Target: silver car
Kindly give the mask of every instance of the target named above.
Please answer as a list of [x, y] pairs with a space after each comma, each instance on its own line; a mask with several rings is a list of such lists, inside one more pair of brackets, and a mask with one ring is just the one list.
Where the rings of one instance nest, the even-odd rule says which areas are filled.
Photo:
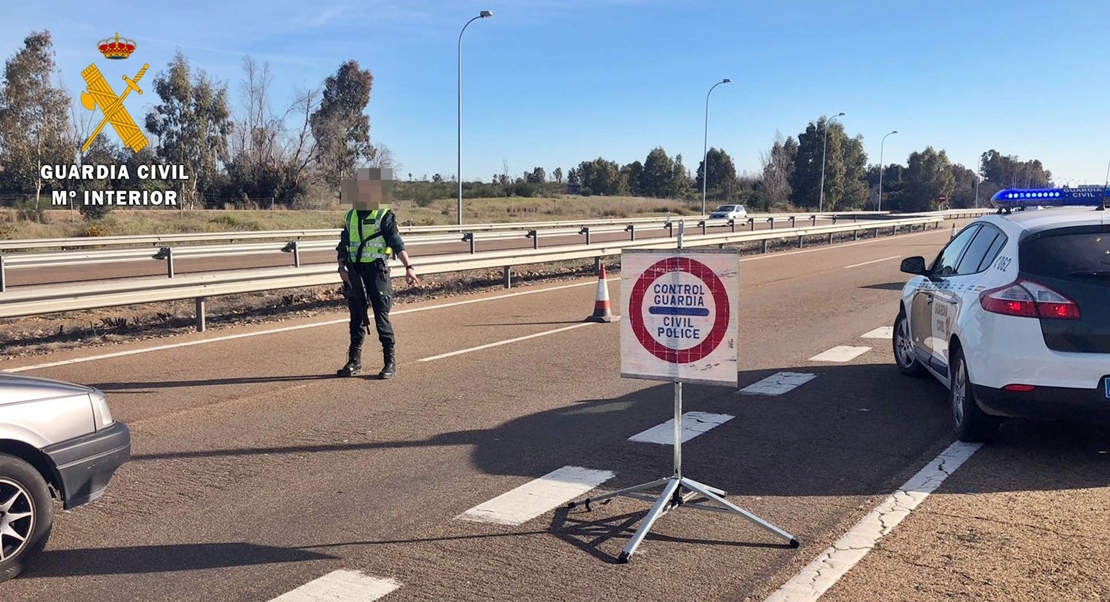
[[58, 381], [0, 372], [0, 582], [19, 574], [33, 557], [43, 550], [51, 532], [56, 498], [66, 510], [100, 499], [116, 469], [130, 459], [131, 447], [130, 431], [125, 424], [114, 421], [103, 393], [95, 388]]
[[747, 213], [744, 205], [720, 205], [709, 214], [709, 219], [714, 220], [720, 219], [729, 220], [743, 220], [747, 219]]

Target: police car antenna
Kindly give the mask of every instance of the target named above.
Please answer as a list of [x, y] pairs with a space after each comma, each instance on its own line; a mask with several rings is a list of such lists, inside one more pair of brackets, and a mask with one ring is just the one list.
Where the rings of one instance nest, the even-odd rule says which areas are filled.
[[1108, 166], [1107, 171], [1104, 187], [1103, 197], [1100, 202], [1097, 209], [1099, 211], [1105, 211], [1106, 207], [1106, 201], [1107, 197], [1110, 197], [1110, 162], [1108, 162]]

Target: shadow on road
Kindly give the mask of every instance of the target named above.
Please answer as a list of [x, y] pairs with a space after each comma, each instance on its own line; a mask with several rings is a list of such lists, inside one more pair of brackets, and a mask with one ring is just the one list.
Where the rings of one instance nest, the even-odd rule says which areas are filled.
[[[726, 414], [734, 418], [683, 445], [683, 471], [691, 477], [741, 496], [848, 496], [889, 494], [953, 441], [944, 389], [933, 379], [903, 377], [892, 364], [810, 365], [739, 373], [741, 389], [777, 372], [815, 373], [815, 379], [781, 396], [749, 395], [728, 387], [685, 385], [684, 410]], [[348, 416], [349, 442], [187, 451], [133, 455], [134, 462], [180, 459], [291, 454], [367, 452], [367, 462], [375, 451], [448, 446], [471, 446], [471, 463], [483, 473], [534, 478], [566, 465], [613, 470], [618, 476], [605, 484], [606, 489], [622, 487], [671, 475], [672, 446], [631, 442], [628, 438], [673, 418], [673, 385], [648, 387], [620, 398], [587, 400], [529, 415], [486, 429], [450, 431], [402, 440], [379, 439]], [[1101, 468], [1110, 457], [1098, 450], [1110, 449], [1110, 435], [1094, 428], [1006, 423], [996, 445], [1011, 445], [1046, 461], [1070, 465], [1094, 462]], [[1110, 482], [1104, 471], [1069, 471], [1067, 479], [1051, 482], [1024, 478], [1019, 468], [1011, 467], [1013, 478], [995, 481], [993, 487], [1005, 491], [1098, 487]], [[432, 433], [436, 424], [411, 426]]]
[[[319, 550], [374, 546], [403, 545], [457, 541], [500, 539], [514, 539], [538, 536], [553, 535], [573, 546], [605, 562], [616, 564], [619, 559], [601, 550], [600, 545], [610, 541], [630, 539], [643, 518], [643, 512], [633, 512], [616, 515], [607, 515], [601, 512], [594, 514], [584, 514], [561, 507], [555, 510], [549, 527], [545, 529], [529, 530], [515, 530], [510, 532], [470, 534], [415, 538], [352, 541], [324, 544], [300, 546], [296, 550]], [[645, 536], [644, 541], [679, 543], [737, 548], [791, 549], [789, 544], [753, 542], [736, 540], [676, 537], [652, 531]], [[580, 516], [598, 517], [596, 520], [583, 520]], [[675, 512], [694, 511], [680, 509]]]
[[49, 577], [68, 577], [86, 575], [108, 575], [168, 572], [335, 559], [337, 557], [301, 549], [291, 549], [238, 542], [224, 543], [137, 546], [64, 550], [48, 550], [25, 572], [26, 578]]
[[505, 327], [509, 327], [525, 325], [561, 325], [578, 324], [583, 322], [583, 320], [571, 320], [569, 321], [548, 321], [526, 322], [520, 322], [484, 323], [471, 323], [464, 326], [470, 327], [487, 327], [492, 326]]
[[333, 374], [312, 374], [303, 375], [245, 377], [180, 381], [109, 382], [89, 384], [107, 393], [120, 393], [182, 387], [257, 384], [310, 381], [338, 378]]

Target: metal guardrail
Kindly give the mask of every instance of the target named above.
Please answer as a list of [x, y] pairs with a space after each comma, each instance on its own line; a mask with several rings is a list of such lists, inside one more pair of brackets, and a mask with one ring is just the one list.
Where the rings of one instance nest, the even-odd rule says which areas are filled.
[[[336, 230], [296, 230], [240, 233], [236, 232], [62, 239], [45, 239], [41, 241], [0, 241], [0, 253], [4, 246], [26, 248], [30, 245], [52, 247], [70, 245], [75, 241], [89, 247], [94, 241], [111, 245], [182, 242], [200, 242], [204, 240], [219, 240], [225, 237], [246, 238], [285, 238], [285, 241], [223, 245], [198, 245], [162, 246], [153, 254], [146, 247], [28, 253], [0, 254], [0, 293], [7, 290], [7, 270], [144, 261], [149, 259], [164, 260], [168, 277], [175, 277], [175, 259], [245, 256], [283, 252], [291, 253], [294, 267], [301, 266], [301, 252], [325, 251], [333, 248], [340, 231]], [[458, 234], [439, 234], [424, 232], [433, 229], [466, 229], [470, 226], [444, 226], [422, 227], [416, 236], [407, 236], [406, 245], [411, 246], [462, 242], [469, 243], [470, 253], [477, 253], [477, 241], [528, 238], [533, 239], [533, 249], [538, 249], [540, 238], [575, 236], [583, 235], [587, 244], [592, 242], [592, 235], [628, 232], [631, 240], [635, 240], [638, 227], [660, 226], [668, 230], [668, 236], [674, 236], [674, 228], [677, 223], [695, 222], [705, 235], [708, 228], [729, 227], [735, 232], [738, 226], [747, 225], [754, 231], [756, 223], [766, 220], [774, 230], [776, 220], [789, 220], [791, 227], [795, 227], [798, 219], [809, 220], [814, 227], [818, 220], [831, 220], [834, 225], [841, 219], [871, 219], [888, 215], [874, 212], [836, 212], [832, 213], [798, 214], [783, 213], [755, 214], [739, 221], [680, 217], [660, 217], [611, 220], [492, 224], [481, 225]], [[300, 240], [319, 236], [328, 236], [329, 240]], [[572, 222], [574, 227], [558, 227]]]
[[[173, 243], [184, 243], [245, 240], [281, 240], [285, 241], [327, 237], [338, 238], [341, 228], [294, 230], [209, 232], [181, 234], [129, 235], [117, 236], [0, 240], [0, 252], [40, 249], [76, 249], [95, 246], [118, 246], [131, 245], [158, 246]], [[631, 224], [662, 224], [677, 220], [703, 220], [708, 216], [674, 216], [669, 215], [641, 218], [614, 218], [594, 220], [571, 220], [528, 222], [514, 222], [465, 225], [399, 226], [401, 234], [421, 234], [481, 232], [491, 232], [507, 230], [541, 230], [577, 228], [597, 226], [625, 226]], [[760, 219], [767, 217], [784, 218], [794, 215], [801, 216], [863, 216], [878, 217], [889, 215], [888, 212], [859, 212], [752, 214], [748, 216]]]
[[[137, 279], [125, 282], [95, 283], [84, 285], [55, 285], [30, 287], [0, 295], [0, 318], [8, 318], [187, 299], [195, 299], [198, 332], [205, 330], [205, 300], [209, 297], [293, 288], [334, 285], [339, 283], [334, 266], [327, 264], [300, 268], [270, 268], [192, 275], [171, 279]], [[491, 251], [479, 254], [460, 254], [422, 258], [416, 264], [421, 274], [431, 274], [502, 268], [506, 287], [511, 287], [511, 268], [515, 266], [592, 258], [599, 262], [601, 258], [616, 255], [626, 248], [677, 248], [678, 238], [668, 238], [663, 240], [640, 241], [631, 240], [601, 245], [580, 245], [530, 250]], [[857, 240], [861, 232], [891, 229], [892, 235], [901, 229], [924, 229], [931, 225], [938, 227], [945, 220], [941, 215], [921, 218], [749, 232], [733, 232], [690, 236], [683, 233], [683, 247], [720, 245], [761, 241], [765, 253], [771, 240], [797, 238], [799, 247], [803, 246], [805, 238], [827, 235], [831, 243], [834, 235], [852, 233]], [[393, 277], [404, 276], [402, 266], [395, 261], [390, 272]]]

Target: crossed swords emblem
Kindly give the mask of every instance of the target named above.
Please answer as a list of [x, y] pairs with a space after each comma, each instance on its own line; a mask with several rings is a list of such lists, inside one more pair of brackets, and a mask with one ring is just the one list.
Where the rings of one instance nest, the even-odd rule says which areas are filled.
[[141, 130], [135, 123], [123, 105], [124, 100], [133, 89], [141, 95], [143, 91], [138, 87], [138, 82], [147, 70], [149, 65], [145, 64], [134, 78], [122, 77], [128, 87], [117, 97], [99, 69], [93, 64], [81, 72], [89, 90], [81, 92], [81, 103], [87, 110], [93, 110], [99, 105], [104, 117], [82, 148], [82, 152], [86, 152], [105, 125], [110, 123], [127, 148], [137, 153], [147, 145], [147, 139]]

